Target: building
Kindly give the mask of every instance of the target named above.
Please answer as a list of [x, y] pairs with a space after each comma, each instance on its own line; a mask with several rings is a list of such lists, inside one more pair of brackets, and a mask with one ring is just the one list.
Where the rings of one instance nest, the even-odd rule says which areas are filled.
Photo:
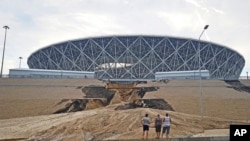
[[94, 72], [78, 71], [73, 71], [57, 70], [53, 70], [35, 69], [23, 69], [17, 68], [19, 69], [10, 69], [9, 72], [9, 77], [12, 78], [78, 78], [89, 79], [87, 78], [93, 79], [95, 75]]
[[196, 79], [200, 79], [200, 77], [203, 79], [210, 79], [209, 71], [207, 70], [195, 70], [193, 71], [178, 71], [162, 72], [156, 72], [155, 75], [155, 80], [163, 80], [180, 79], [191, 79], [195, 80]]
[[36, 51], [29, 56], [28, 60], [28, 64], [31, 69], [65, 70], [72, 71], [82, 71], [95, 72], [96, 77], [99, 79], [112, 79], [147, 80], [155, 80], [155, 72], [185, 71], [204, 70], [208, 70], [210, 75], [210, 79], [220, 79], [233, 80], [238, 79], [245, 64], [245, 61], [242, 55], [235, 51], [225, 46], [210, 42], [196, 40], [196, 39], [183, 38], [164, 36], [147, 36], [141, 35], [137, 36], [116, 36], [96, 37], [79, 39], [61, 42], [47, 46]]

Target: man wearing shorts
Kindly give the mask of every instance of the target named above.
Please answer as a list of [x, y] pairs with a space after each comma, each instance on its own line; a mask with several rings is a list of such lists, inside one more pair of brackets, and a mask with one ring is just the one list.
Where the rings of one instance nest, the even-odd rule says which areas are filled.
[[146, 137], [145, 136], [146, 140], [148, 138], [148, 134], [150, 122], [150, 117], [149, 119], [148, 114], [144, 114], [146, 115], [142, 118], [141, 122], [143, 126], [143, 134], [142, 136], [143, 140], [145, 135]]
[[158, 114], [155, 120], [155, 128], [157, 137], [155, 138], [159, 139], [160, 137], [161, 130], [162, 124], [162, 119], [161, 119], [159, 114]]
[[166, 115], [163, 119], [163, 126], [162, 137], [163, 139], [163, 134], [167, 135], [166, 136], [167, 139], [170, 132], [170, 129], [171, 119], [168, 114], [167, 112]]

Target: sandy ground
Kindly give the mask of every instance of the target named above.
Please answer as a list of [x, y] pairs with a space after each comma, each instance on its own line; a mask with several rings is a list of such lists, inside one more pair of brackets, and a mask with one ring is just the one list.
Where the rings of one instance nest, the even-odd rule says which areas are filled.
[[[140, 138], [141, 134], [141, 129], [140, 120], [143, 115], [148, 112], [153, 119], [159, 113], [163, 116], [167, 111], [152, 109], [139, 109], [119, 111], [113, 110], [116, 105], [97, 109], [74, 113], [50, 115], [58, 109], [57, 104], [63, 99], [73, 99], [82, 98], [84, 94], [82, 93], [81, 88], [90, 85], [106, 85], [102, 82], [97, 80], [69, 79], [0, 79], [0, 139], [27, 138], [45, 138], [51, 140], [63, 139], [67, 140], [98, 139], [119, 139]], [[228, 87], [230, 85], [222, 81], [206, 80], [202, 80], [202, 98], [201, 100], [200, 82], [195, 80], [173, 80], [166, 83], [155, 82], [151, 82], [147, 84], [139, 84], [138, 86], [154, 86], [159, 87], [158, 91], [147, 93], [143, 98], [164, 98], [175, 110], [175, 112], [170, 112], [173, 122], [171, 133], [171, 137], [193, 136], [228, 135], [228, 128], [231, 123], [250, 123], [250, 93], [242, 91], [238, 91]], [[201, 113], [200, 106], [202, 100], [204, 117], [201, 121]], [[250, 81], [246, 80], [241, 82], [249, 87]], [[154, 138], [153, 127], [150, 133], [150, 138]]]
[[[162, 110], [152, 109], [145, 109], [141, 108], [124, 111], [115, 111], [113, 106], [109, 106], [111, 107], [101, 108], [80, 112], [63, 114], [43, 116], [37, 116], [22, 118], [16, 118], [12, 119], [0, 120], [0, 139], [15, 138], [25, 138], [41, 140], [43, 139], [52, 140], [99, 140], [122, 139], [130, 139], [141, 138], [141, 133], [142, 127], [140, 123], [141, 118], [143, 117], [145, 113], [149, 114], [152, 122], [157, 114], [164, 115], [166, 111]], [[182, 137], [193, 136], [197, 134], [197, 136], [211, 135], [211, 133], [206, 133], [214, 129], [227, 129], [232, 122], [236, 123], [245, 123], [241, 121], [220, 119], [221, 118], [204, 117], [202, 119], [198, 116], [168, 111], [172, 119], [171, 132], [170, 137]], [[149, 138], [155, 138], [155, 132], [152, 123], [150, 130], [149, 134]]]
[[82, 87], [92, 85], [99, 85], [103, 86], [105, 85], [102, 81], [87, 79], [89, 80], [77, 79], [0, 79], [0, 119], [29, 116], [44, 115], [51, 114], [60, 108], [56, 105], [63, 99], [81, 99], [84, 95], [81, 90]]
[[147, 85], [157, 86], [160, 88], [158, 91], [149, 93], [146, 94], [145, 98], [162, 98], [166, 100], [170, 104], [171, 104], [176, 111], [190, 114], [201, 115], [201, 100], [202, 102], [203, 115], [207, 116], [224, 118], [229, 119], [233, 119], [250, 120], [250, 111], [248, 110], [250, 107], [250, 93], [242, 91], [237, 91], [231, 88], [227, 88], [230, 86], [223, 81], [205, 80], [202, 81], [202, 100], [201, 97], [201, 93], [199, 85], [199, 81], [193, 80], [173, 80], [166, 83], [150, 83]]

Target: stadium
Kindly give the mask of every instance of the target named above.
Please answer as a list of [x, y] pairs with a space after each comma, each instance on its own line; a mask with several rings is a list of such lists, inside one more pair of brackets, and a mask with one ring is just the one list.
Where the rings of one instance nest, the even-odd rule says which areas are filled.
[[[31, 54], [28, 60], [29, 69], [18, 68], [10, 70], [17, 77], [10, 77], [6, 79], [0, 79], [0, 111], [0, 140], [119, 140], [141, 140], [142, 130], [141, 120], [147, 112], [152, 120], [159, 115], [163, 118], [167, 112], [173, 120], [169, 140], [222, 140], [229, 141], [230, 125], [235, 124], [248, 125], [250, 117], [250, 87], [250, 80], [238, 80], [240, 74], [245, 63], [244, 58], [237, 52], [225, 46], [210, 42], [186, 38], [180, 38], [164, 36], [141, 36], [116, 36], [96, 37], [79, 39], [58, 43], [44, 47]], [[197, 76], [196, 80], [184, 79], [160, 79], [168, 74], [172, 76], [191, 76], [195, 72]], [[155, 131], [150, 129], [148, 140], [157, 140]], [[209, 74], [209, 80], [199, 81], [203, 73]], [[150, 128], [154, 126], [154, 122], [151, 123]], [[230, 81], [222, 81], [224, 79]]]
[[99, 79], [119, 79], [123, 80], [127, 79], [134, 80], [154, 80], [156, 72], [163, 72], [209, 70], [210, 79], [236, 80], [238, 79], [245, 64], [245, 58], [237, 52], [225, 46], [210, 42], [197, 40], [197, 39], [184, 38], [165, 36], [147, 36], [141, 35], [135, 36], [114, 36], [96, 37], [79, 39], [62, 42], [50, 45], [36, 51], [30, 55], [27, 62], [30, 69], [62, 70], [73, 71], [78, 71], [95, 72], [95, 77]]

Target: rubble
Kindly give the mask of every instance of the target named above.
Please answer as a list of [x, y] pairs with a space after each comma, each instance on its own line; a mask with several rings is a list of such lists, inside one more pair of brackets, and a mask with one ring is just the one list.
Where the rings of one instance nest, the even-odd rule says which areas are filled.
[[109, 105], [125, 102], [126, 104], [116, 107], [115, 110], [121, 110], [139, 108], [149, 108], [158, 109], [169, 110], [173, 111], [173, 110], [172, 106], [167, 103], [164, 99], [143, 99], [144, 95], [148, 92], [156, 91], [159, 89], [156, 87], [136, 87], [137, 83], [122, 84], [116, 83], [107, 83], [106, 87], [93, 85], [83, 87], [82, 92], [86, 95], [81, 99], [64, 99], [57, 104], [64, 104], [65, 106], [53, 113], [56, 113], [54, 114], [60, 113], [73, 112], [80, 111], [97, 108], [102, 107]]

